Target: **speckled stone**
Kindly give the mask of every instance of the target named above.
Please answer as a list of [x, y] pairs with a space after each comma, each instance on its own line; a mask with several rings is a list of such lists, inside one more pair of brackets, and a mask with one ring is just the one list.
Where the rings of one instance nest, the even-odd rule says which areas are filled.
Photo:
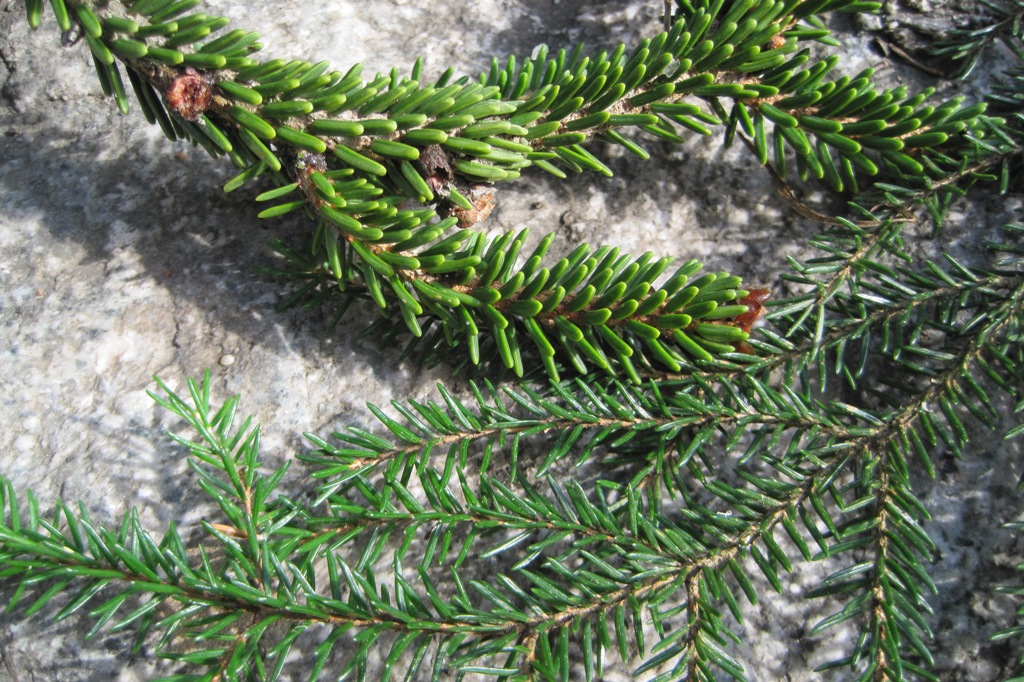
[[[359, 308], [331, 333], [319, 311], [274, 311], [288, 287], [258, 272], [277, 263], [266, 245], [307, 229], [301, 216], [259, 222], [250, 187], [225, 196], [220, 188], [234, 171], [186, 144], [168, 142], [135, 111], [124, 117], [100, 94], [85, 47], [63, 48], [51, 17], [37, 33], [29, 33], [18, 2], [0, 3], [0, 470], [22, 490], [31, 486], [45, 505], [58, 498], [86, 503], [97, 522], [112, 522], [136, 506], [145, 525], [158, 533], [172, 521], [187, 529], [216, 514], [200, 495], [180, 449], [168, 443], [163, 430], [179, 426], [148, 397], [157, 375], [176, 388], [210, 368], [217, 395], [243, 394], [242, 407], [264, 425], [264, 456], [275, 465], [305, 448], [301, 432], [327, 434], [348, 424], [371, 425], [365, 402], [434, 398], [440, 380], [461, 391], [466, 385], [446, 368], [420, 369], [358, 334], [373, 311]], [[656, 142], [647, 144], [655, 158], [645, 164], [617, 149], [601, 150], [615, 178], [586, 174], [560, 182], [538, 173], [498, 192], [498, 206], [484, 226], [494, 231], [529, 228], [537, 235], [554, 230], [562, 253], [581, 241], [704, 261], [710, 270], [728, 270], [781, 291], [785, 258], [807, 256], [806, 239], [819, 229], [793, 213], [741, 145], [724, 151], [718, 141], [695, 138], [676, 148]], [[407, 67], [423, 55], [428, 75], [450, 66], [471, 74], [485, 69], [492, 55], [527, 54], [541, 41], [557, 47], [583, 40], [596, 49], [634, 41], [658, 25], [661, 0], [479, 0], [474, 2], [387, 0], [329, 3], [210, 0], [206, 11], [227, 15], [237, 25], [262, 31], [266, 55], [329, 61], [341, 68], [362, 60], [366, 73]], [[1014, 499], [1013, 481], [999, 481], [983, 457], [958, 466], [923, 498], [934, 505], [942, 559], [936, 574], [953, 595], [936, 600], [943, 663], [953, 679], [992, 679], [1002, 664], [985, 640], [983, 625], [1010, 612], [1009, 602], [971, 593], [969, 582], [999, 558], [1021, 553], [996, 526], [1011, 519], [992, 499]], [[83, 643], [90, 621], [77, 617], [55, 626], [42, 618], [0, 617], [0, 680], [150, 679], [160, 669], [148, 650], [133, 656], [130, 636], [108, 635]], [[800, 564], [781, 598], [762, 585], [760, 604], [736, 630], [745, 641], [735, 651], [754, 679], [820, 680], [809, 671], [847, 642], [842, 632], [811, 638], [808, 629], [835, 605], [798, 598], [823, 575], [821, 566]], [[876, 66], [884, 82], [924, 83], [920, 75], [874, 51], [869, 35], [840, 32], [845, 72]], [[608, 680], [628, 679], [628, 671], [609, 660]], [[828, 210], [830, 197], [812, 190], [807, 198]], [[299, 472], [286, 485], [301, 485]]]

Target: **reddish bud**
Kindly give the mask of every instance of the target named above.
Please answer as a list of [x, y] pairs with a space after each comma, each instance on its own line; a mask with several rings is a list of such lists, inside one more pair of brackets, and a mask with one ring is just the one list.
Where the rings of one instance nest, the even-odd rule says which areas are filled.
[[732, 324], [746, 332], [750, 332], [755, 322], [765, 311], [763, 304], [771, 298], [771, 291], [766, 288], [748, 290], [748, 295], [736, 301], [736, 305], [747, 305], [747, 312], [741, 314], [732, 319]]
[[201, 74], [190, 68], [174, 79], [167, 91], [166, 97], [172, 111], [189, 121], [195, 121], [207, 110], [211, 103], [213, 91], [209, 82]]

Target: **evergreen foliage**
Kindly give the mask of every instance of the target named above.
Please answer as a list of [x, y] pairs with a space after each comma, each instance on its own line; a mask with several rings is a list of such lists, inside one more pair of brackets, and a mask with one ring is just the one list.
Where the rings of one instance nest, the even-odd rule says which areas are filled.
[[[301, 457], [317, 490], [293, 500], [278, 489], [288, 465], [269, 471], [259, 458], [259, 428], [236, 418], [237, 398], [215, 407], [208, 379], [154, 397], [199, 436], [178, 436], [201, 487], [223, 513], [194, 547], [173, 527], [155, 537], [130, 513], [116, 529], [95, 524], [85, 509], [58, 503], [51, 514], [4, 482], [0, 570], [28, 616], [65, 594], [57, 620], [83, 611], [96, 621], [92, 631], [129, 629], [186, 670], [178, 679], [367, 678], [599, 679], [617, 657], [644, 679], [745, 679], [744, 666], [729, 649], [763, 582], [779, 593], [795, 561], [826, 561], [833, 571], [809, 595], [839, 606], [814, 632], [842, 625], [858, 633], [845, 653], [819, 666], [860, 680], [933, 679], [929, 513], [913, 491], [914, 476], [933, 475], [942, 456], [967, 457], [968, 432], [980, 426], [1012, 439], [1024, 429], [1006, 426], [1006, 413], [1024, 408], [1024, 226], [1005, 225], [984, 267], [948, 256], [917, 260], [903, 241], [908, 216], [929, 215], [937, 223], [965, 192], [1018, 190], [1022, 101], [1019, 69], [994, 89], [987, 105], [873, 86], [871, 71], [832, 79], [836, 56], [817, 60], [814, 42], [829, 47], [828, 12], [877, 10], [877, 3], [842, 0], [681, 0], [666, 4], [665, 33], [589, 57], [580, 48], [496, 61], [480, 78], [425, 77], [420, 66], [363, 79], [360, 69], [258, 58], [258, 36], [196, 11], [194, 0], [49, 1], [66, 41], [85, 40], [104, 91], [127, 112], [129, 84], [146, 119], [238, 166], [227, 192], [261, 180], [265, 219], [305, 210], [313, 223], [307, 252], [279, 248], [300, 288], [292, 301], [370, 299], [382, 310], [377, 332], [411, 337], [410, 355], [425, 363], [450, 353], [481, 369], [467, 401], [441, 387], [439, 403], [397, 402], [371, 409], [380, 429], [344, 428]], [[812, 244], [822, 255], [790, 266], [791, 297], [770, 302], [769, 325], [754, 331], [768, 294], [727, 273], [701, 273], [701, 265], [581, 244], [561, 260], [546, 261], [551, 235], [528, 252], [522, 231], [489, 238], [473, 227], [489, 210], [494, 185], [519, 179], [532, 165], [560, 178], [571, 172], [611, 173], [589, 143], [599, 139], [646, 158], [643, 136], [673, 141], [717, 132], [746, 145], [780, 182], [799, 178], [859, 196], [847, 215], [827, 218]], [[1021, 58], [1020, 4], [993, 5], [995, 24], [957, 33], [940, 49], [969, 71], [997, 36]], [[603, 462], [597, 477], [556, 477], [594, 458]], [[313, 639], [316, 657], [295, 668], [291, 648]], [[992, 635], [1018, 642], [1022, 626], [999, 624]], [[43, 20], [42, 0], [25, 0], [32, 27]], [[511, 386], [496, 381], [503, 369], [535, 380]]]

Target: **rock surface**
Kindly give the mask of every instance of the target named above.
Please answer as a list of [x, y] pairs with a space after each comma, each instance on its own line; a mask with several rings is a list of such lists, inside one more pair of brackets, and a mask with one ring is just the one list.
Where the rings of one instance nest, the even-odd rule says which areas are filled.
[[[146, 526], [158, 532], [172, 522], [186, 526], [208, 517], [180, 448], [169, 444], [162, 432], [177, 425], [147, 397], [155, 374], [177, 388], [210, 367], [218, 396], [242, 393], [242, 407], [264, 425], [264, 455], [274, 464], [306, 448], [301, 432], [324, 434], [349, 424], [371, 424], [364, 403], [435, 396], [435, 383], [451, 379], [445, 366], [428, 370], [397, 361], [397, 351], [358, 336], [368, 311], [357, 312], [331, 333], [317, 311], [274, 312], [286, 287], [257, 271], [277, 263], [266, 244], [305, 231], [302, 217], [259, 222], [249, 187], [226, 196], [220, 189], [233, 170], [185, 144], [169, 143], [136, 112], [121, 117], [112, 102], [101, 97], [85, 47], [63, 48], [51, 17], [37, 33], [28, 31], [20, 3], [0, 3], [0, 334], [0, 471], [21, 490], [32, 488], [45, 507], [57, 498], [84, 503], [98, 522], [114, 522], [135, 506]], [[585, 175], [562, 182], [538, 176], [501, 191], [489, 228], [558, 232], [564, 252], [580, 241], [703, 260], [711, 270], [728, 269], [750, 281], [778, 287], [785, 257], [806, 254], [805, 239], [819, 228], [795, 215], [774, 193], [769, 177], [740, 149], [723, 151], [718, 140], [693, 139], [677, 149], [652, 143], [655, 159], [644, 164], [611, 149], [606, 156], [615, 178]], [[265, 55], [329, 60], [339, 67], [362, 61], [370, 73], [425, 57], [427, 74], [449, 67], [472, 74], [486, 68], [492, 55], [527, 54], [540, 42], [562, 47], [583, 40], [595, 48], [633, 41], [657, 27], [660, 1], [482, 0], [473, 3], [394, 0], [324, 3], [213, 0], [204, 6], [264, 35]], [[1011, 618], [1012, 603], [973, 588], [973, 575], [1003, 575], [1008, 581], [1023, 548], [997, 526], [1021, 513], [1013, 483], [1019, 474], [1020, 448], [995, 446], [976, 459], [950, 464], [924, 498], [935, 511], [934, 534], [943, 551], [935, 574], [946, 592], [934, 601], [943, 679], [993, 679], [1006, 674], [1011, 649], [987, 643], [987, 633]], [[131, 637], [111, 633], [83, 643], [90, 621], [82, 616], [54, 625], [41, 616], [0, 618], [0, 680], [128, 680], [152, 678], [158, 668], [147, 654], [131, 655]], [[767, 593], [738, 631], [746, 642], [737, 650], [752, 679], [821, 680], [809, 671], [837, 649], [835, 637], [807, 635], [830, 605], [797, 599], [821, 574], [802, 566], [783, 599]], [[842, 21], [844, 71], [876, 66], [885, 83], [920, 82], [920, 75], [877, 52], [871, 36]], [[1011, 207], [996, 206], [981, 217], [997, 226]], [[951, 243], [966, 234], [962, 222], [945, 233]], [[997, 473], [1017, 457], [1013, 477]]]

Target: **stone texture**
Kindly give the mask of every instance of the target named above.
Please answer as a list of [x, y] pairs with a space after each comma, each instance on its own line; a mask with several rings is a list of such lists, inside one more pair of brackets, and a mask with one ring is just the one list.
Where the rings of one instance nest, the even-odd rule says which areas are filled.
[[[242, 393], [242, 407], [264, 425], [264, 453], [275, 464], [305, 448], [302, 431], [324, 434], [349, 424], [371, 424], [363, 403], [434, 396], [438, 380], [461, 386], [445, 367], [426, 370], [398, 361], [397, 351], [358, 336], [370, 311], [357, 311], [330, 334], [317, 311], [274, 312], [287, 287], [256, 271], [276, 264], [267, 242], [306, 230], [301, 217], [258, 222], [251, 188], [225, 195], [219, 190], [233, 170], [185, 144], [170, 144], [136, 112], [124, 117], [100, 95], [85, 47], [63, 49], [51, 18], [38, 33], [28, 32], [20, 3], [0, 5], [0, 472], [44, 500], [83, 500], [97, 521], [112, 522], [136, 506], [146, 526], [157, 531], [173, 521], [187, 528], [213, 512], [202, 503], [182, 454], [162, 434], [176, 424], [146, 396], [156, 374], [176, 387], [210, 367], [218, 396]], [[774, 194], [770, 181], [742, 149], [722, 150], [718, 140], [692, 139], [677, 149], [652, 141], [653, 160], [644, 164], [612, 149], [605, 155], [616, 177], [585, 175], [561, 182], [538, 175], [501, 191], [488, 227], [559, 233], [562, 252], [581, 241], [704, 260], [711, 270], [726, 269], [781, 291], [785, 256], [800, 257], [818, 227], [799, 218]], [[583, 40], [596, 49], [650, 33], [662, 6], [655, 1], [483, 0], [474, 3], [379, 0], [339, 3], [216, 0], [204, 6], [263, 33], [266, 55], [328, 60], [341, 67], [361, 60], [369, 73], [425, 57], [427, 74], [452, 66], [472, 74], [488, 66], [491, 55], [526, 54], [540, 41], [559, 47]], [[1021, 511], [1010, 479], [995, 472], [1019, 455], [1019, 448], [994, 446], [976, 459], [948, 465], [923, 498], [936, 510], [934, 531], [943, 551], [935, 576], [948, 591], [935, 602], [944, 679], [992, 679], [1004, 673], [1010, 650], [987, 643], [984, 633], [1010, 616], [1011, 602], [976, 590], [970, 576], [1011, 576], [1021, 546], [996, 526]], [[89, 620], [77, 617], [55, 626], [44, 618], [0, 618], [0, 680], [130, 680], [151, 678], [157, 669], [148, 654], [131, 655], [131, 637], [110, 634], [83, 643]], [[808, 671], [837, 650], [843, 635], [809, 638], [810, 627], [834, 605], [797, 599], [822, 574], [817, 566], [800, 566], [783, 599], [762, 591], [761, 603], [738, 629], [747, 642], [737, 650], [753, 679], [821, 679]], [[924, 84], [921, 75], [876, 51], [871, 34], [840, 32], [847, 72], [872, 65], [888, 83]], [[944, 233], [949, 243], [968, 241], [970, 217], [997, 226], [1013, 205], [973, 209]], [[908, 31], [943, 17], [896, 7], [878, 25]], [[829, 196], [812, 189], [808, 200], [828, 206]], [[298, 466], [288, 486], [302, 481]]]

